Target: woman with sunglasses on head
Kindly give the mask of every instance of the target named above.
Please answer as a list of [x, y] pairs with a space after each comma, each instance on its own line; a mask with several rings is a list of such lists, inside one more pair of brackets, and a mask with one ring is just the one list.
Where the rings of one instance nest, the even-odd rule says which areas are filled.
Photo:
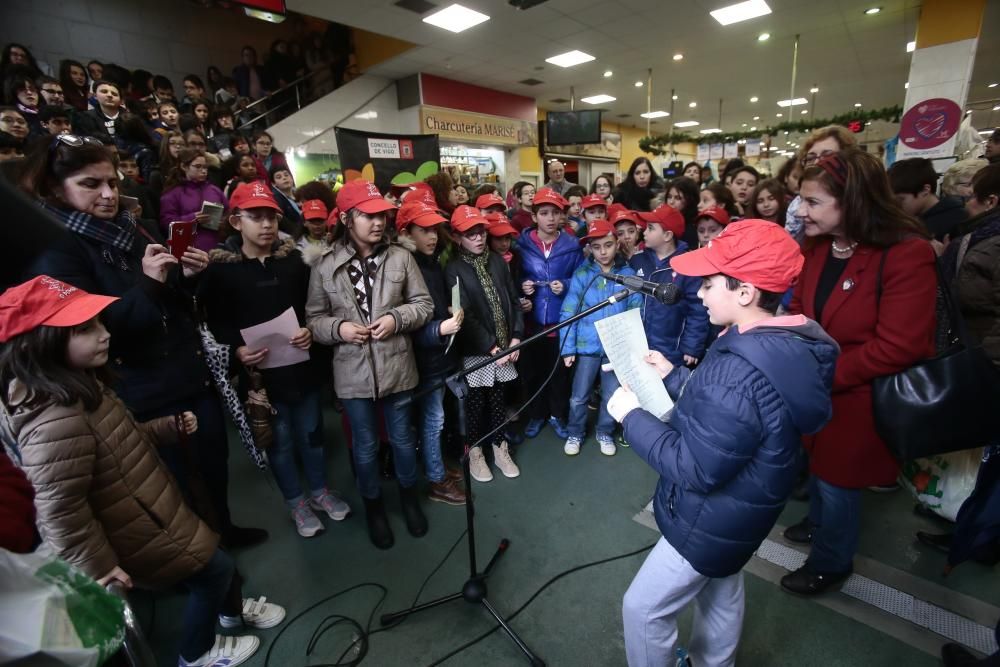
[[[835, 153], [844, 149], [857, 147], [857, 141], [852, 133], [845, 127], [837, 125], [830, 125], [813, 130], [809, 136], [804, 140], [796, 158], [801, 166], [793, 188], [786, 184], [790, 191], [798, 192], [801, 176], [801, 170], [814, 164], [821, 158]], [[804, 235], [802, 220], [797, 212], [802, 200], [797, 194], [786, 209], [785, 228], [797, 241], [802, 242]], [[790, 169], [786, 174], [783, 168], [781, 172], [787, 179], [795, 172]]]
[[[193, 282], [208, 265], [207, 253], [193, 246], [178, 260], [162, 245], [152, 242], [137, 227], [133, 216], [119, 206], [119, 181], [110, 153], [96, 138], [60, 135], [34, 147], [18, 185], [39, 202], [71, 232], [60, 236], [33, 264], [27, 277], [46, 274], [92, 293], [121, 297], [105, 311], [105, 322], [112, 335], [109, 362], [116, 379], [113, 388], [140, 421], [192, 410], [200, 423], [189, 449], [196, 459], [193, 465], [205, 481], [205, 496], [193, 498], [194, 509], [232, 546], [250, 545], [267, 539], [265, 530], [233, 527], [228, 508], [228, 448], [221, 402], [212, 387], [194, 317]], [[184, 485], [188, 475], [177, 461], [168, 461]]]
[[[208, 163], [203, 150], [187, 147], [179, 152], [176, 165], [165, 176], [164, 189], [160, 199], [160, 219], [162, 231], [168, 235], [170, 223], [178, 221], [195, 221], [198, 226], [192, 245], [206, 251], [214, 249], [220, 242], [218, 231], [221, 224], [223, 210], [229, 207], [223, 191], [208, 181]], [[222, 208], [216, 216], [203, 211], [204, 203], [216, 204]]]

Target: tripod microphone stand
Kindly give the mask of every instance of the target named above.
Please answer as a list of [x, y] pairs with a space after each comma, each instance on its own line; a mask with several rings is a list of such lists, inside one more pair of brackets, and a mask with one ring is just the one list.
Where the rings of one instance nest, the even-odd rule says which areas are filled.
[[454, 600], [463, 599], [467, 602], [483, 606], [524, 654], [533, 667], [544, 667], [545, 662], [531, 651], [491, 604], [487, 596], [486, 579], [501, 556], [505, 554], [511, 541], [504, 537], [483, 571], [478, 570], [475, 540], [475, 512], [472, 492], [469, 454], [470, 448], [466, 432], [466, 408], [465, 403], [469, 389], [466, 376], [565, 327], [605, 307], [626, 299], [635, 289], [626, 288], [614, 294], [607, 299], [557, 324], [550, 326], [519, 343], [465, 369], [455, 372], [443, 381], [420, 392], [415, 398], [435, 390], [444, 384], [455, 396], [458, 403], [458, 433], [464, 445], [462, 466], [466, 498], [466, 517], [469, 553], [469, 576], [460, 591], [401, 611], [385, 614], [380, 617], [380, 623], [384, 627], [413, 613], [427, 610]]

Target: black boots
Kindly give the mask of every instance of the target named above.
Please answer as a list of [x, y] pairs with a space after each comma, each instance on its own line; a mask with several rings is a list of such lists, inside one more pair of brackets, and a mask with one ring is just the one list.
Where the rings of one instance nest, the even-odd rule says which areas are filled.
[[363, 498], [366, 514], [368, 528], [371, 541], [378, 548], [383, 550], [391, 548], [394, 543], [394, 538], [386, 516], [382, 496], [374, 499]]
[[801, 544], [809, 544], [812, 542], [814, 527], [808, 516], [798, 523], [785, 529], [783, 536], [789, 541]]
[[407, 488], [400, 485], [399, 488], [402, 508], [407, 528], [410, 534], [415, 537], [422, 537], [427, 533], [428, 529], [427, 521], [420, 507], [420, 501], [417, 485]]

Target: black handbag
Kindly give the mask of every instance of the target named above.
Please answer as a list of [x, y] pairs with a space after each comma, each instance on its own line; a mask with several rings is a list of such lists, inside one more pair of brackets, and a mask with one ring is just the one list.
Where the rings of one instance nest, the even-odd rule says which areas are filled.
[[[981, 346], [971, 338], [959, 311], [955, 299], [943, 276], [940, 266], [937, 262], [939, 313], [947, 313], [949, 334], [944, 345], [933, 358], [918, 363], [896, 374], [877, 378], [873, 382], [873, 404], [876, 429], [896, 459], [901, 462], [985, 445], [1000, 435], [1000, 376]], [[883, 269], [888, 253], [887, 249], [883, 254], [879, 265], [876, 291], [878, 304], [881, 298]]]

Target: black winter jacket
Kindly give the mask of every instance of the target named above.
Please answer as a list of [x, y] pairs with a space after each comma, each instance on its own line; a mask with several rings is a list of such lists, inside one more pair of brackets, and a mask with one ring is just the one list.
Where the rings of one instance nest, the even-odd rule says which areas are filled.
[[[456, 341], [456, 346], [462, 356], [477, 356], [488, 355], [497, 344], [494, 319], [474, 267], [456, 255], [445, 268], [446, 284], [453, 285], [457, 277], [460, 281], [461, 304], [464, 310], [464, 320]], [[506, 317], [510, 338], [523, 338], [523, 319], [519, 303], [519, 296], [505, 261], [494, 252], [487, 250], [489, 257], [488, 271], [494, 283]]]

